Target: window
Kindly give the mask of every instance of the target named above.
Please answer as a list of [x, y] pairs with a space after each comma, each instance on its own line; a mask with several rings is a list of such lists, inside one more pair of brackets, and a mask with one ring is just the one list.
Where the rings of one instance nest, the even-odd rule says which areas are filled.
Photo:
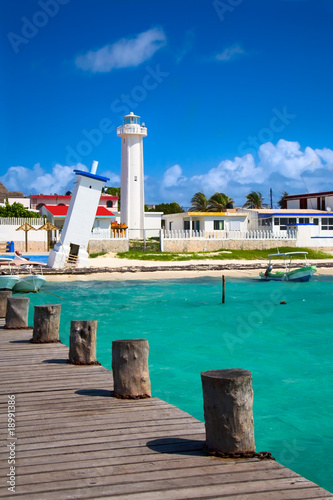
[[314, 218], [313, 220], [313, 224], [315, 225], [319, 225], [319, 219], [318, 218]]
[[331, 218], [322, 218], [321, 221], [322, 226], [321, 227], [322, 230], [333, 230], [333, 219]]
[[214, 220], [214, 230], [224, 230], [224, 220]]
[[259, 219], [259, 226], [266, 227], [270, 227], [272, 223], [272, 219]]
[[296, 218], [289, 218], [289, 220], [288, 224], [296, 224]]
[[190, 230], [190, 221], [186, 221], [185, 219], [184, 224], [184, 230]]
[[107, 207], [112, 207], [113, 206], [113, 202], [111, 201], [107, 201], [107, 205], [106, 203]]
[[[309, 218], [305, 218], [301, 217], [299, 219], [299, 224], [309, 224]], [[318, 222], [318, 219], [317, 220]]]
[[276, 226], [280, 224], [279, 219], [280, 218], [274, 218], [274, 225], [276, 225]]
[[172, 230], [173, 226], [173, 222], [171, 222], [173, 221], [169, 222], [169, 230]]

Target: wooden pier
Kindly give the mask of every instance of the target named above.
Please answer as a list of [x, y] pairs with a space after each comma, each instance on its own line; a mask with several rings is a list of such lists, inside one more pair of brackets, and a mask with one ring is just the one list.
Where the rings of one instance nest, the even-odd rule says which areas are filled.
[[[220, 498], [234, 500], [316, 499], [333, 498], [332, 494], [272, 460], [244, 459], [232, 460], [206, 456], [203, 447], [205, 438], [204, 424], [177, 408], [157, 398], [141, 400], [120, 400], [109, 396], [112, 386], [112, 372], [100, 366], [76, 366], [67, 364], [68, 348], [62, 344], [31, 344], [32, 330], [6, 330], [0, 327], [1, 435], [0, 462], [1, 476], [0, 498], [8, 498], [13, 494], [15, 499], [48, 500], [108, 498], [138, 500], [155, 500]], [[16, 409], [15, 448], [15, 494], [8, 491], [8, 445], [11, 439], [7, 433], [7, 413], [8, 395], [15, 395]]]

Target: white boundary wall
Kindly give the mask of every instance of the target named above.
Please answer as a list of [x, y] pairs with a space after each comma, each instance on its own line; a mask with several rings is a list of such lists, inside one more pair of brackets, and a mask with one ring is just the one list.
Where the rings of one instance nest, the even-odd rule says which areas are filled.
[[0, 242], [2, 248], [6, 246], [7, 242], [14, 241], [14, 251], [25, 252], [25, 231], [21, 230], [19, 231], [15, 230], [26, 222], [33, 226], [36, 230], [31, 230], [27, 232], [28, 251], [33, 252], [47, 252], [47, 231], [42, 230], [38, 230], [38, 228], [45, 224], [46, 220], [42, 219], [24, 218], [0, 218]]

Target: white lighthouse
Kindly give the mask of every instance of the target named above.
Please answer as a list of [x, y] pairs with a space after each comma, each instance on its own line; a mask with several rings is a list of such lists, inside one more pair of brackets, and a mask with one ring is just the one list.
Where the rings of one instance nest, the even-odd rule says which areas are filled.
[[78, 267], [89, 267], [88, 252], [87, 252], [89, 240], [91, 236], [91, 232], [94, 222], [103, 185], [110, 179], [96, 175], [98, 162], [93, 160], [90, 172], [75, 170], [76, 175], [76, 179], [72, 196], [59, 242], [54, 247], [50, 252], [48, 260], [48, 267], [57, 268], [62, 268], [67, 264], [70, 255], [74, 260]]
[[121, 137], [121, 223], [128, 225], [130, 238], [142, 238], [144, 226], [144, 180], [143, 157], [143, 137], [147, 136], [147, 129], [144, 124], [140, 125], [140, 117], [131, 112], [129, 115], [124, 116], [123, 121], [123, 125], [117, 128], [117, 135]]

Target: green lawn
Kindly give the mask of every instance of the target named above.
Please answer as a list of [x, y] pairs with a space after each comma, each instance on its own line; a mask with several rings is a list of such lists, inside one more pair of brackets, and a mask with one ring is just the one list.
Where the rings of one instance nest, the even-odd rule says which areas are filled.
[[[176, 261], [199, 260], [243, 260], [266, 260], [269, 254], [277, 253], [277, 248], [276, 247], [265, 250], [221, 250], [205, 252], [189, 253], [177, 253], [159, 252], [155, 249], [147, 248], [145, 252], [141, 249], [131, 249], [127, 252], [121, 252], [116, 255], [120, 258], [155, 261]], [[281, 253], [297, 251], [304, 251], [308, 252], [308, 259], [324, 259], [333, 258], [333, 255], [328, 253], [307, 248], [302, 248], [280, 247], [279, 252]]]

